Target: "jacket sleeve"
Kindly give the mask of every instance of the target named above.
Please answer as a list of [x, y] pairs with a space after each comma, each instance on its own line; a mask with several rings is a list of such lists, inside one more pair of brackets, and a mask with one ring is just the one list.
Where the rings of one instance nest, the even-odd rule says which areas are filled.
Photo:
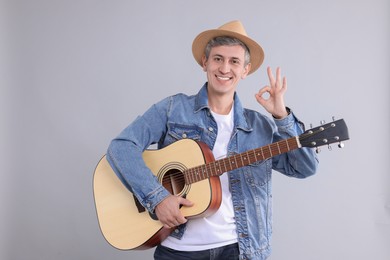
[[156, 177], [145, 164], [141, 154], [152, 144], [157, 143], [165, 135], [166, 129], [166, 109], [168, 101], [170, 100], [166, 99], [153, 106], [135, 120], [120, 133], [116, 138], [112, 140], [108, 148], [107, 155], [107, 160], [118, 177], [127, 188], [136, 196], [138, 200], [148, 211], [153, 212], [156, 205], [170, 194], [161, 184]]
[[[305, 178], [315, 174], [318, 166], [318, 158], [316, 154], [312, 148], [299, 148], [301, 149], [296, 149], [275, 157], [273, 159], [273, 169], [282, 173], [288, 176], [299, 178]], [[277, 141], [300, 135], [304, 132], [304, 127], [303, 123], [298, 120], [292, 112], [285, 118], [280, 120], [275, 119], [274, 121], [277, 127], [277, 131], [275, 134], [275, 140]]]

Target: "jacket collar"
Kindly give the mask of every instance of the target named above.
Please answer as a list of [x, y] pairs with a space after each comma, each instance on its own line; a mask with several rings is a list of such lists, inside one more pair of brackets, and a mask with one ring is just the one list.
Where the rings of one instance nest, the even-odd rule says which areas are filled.
[[[240, 129], [244, 131], [252, 131], [252, 128], [250, 124], [247, 119], [245, 109], [243, 108], [238, 96], [235, 92], [234, 99], [234, 121], [235, 127], [236, 129]], [[208, 101], [207, 82], [206, 82], [195, 97], [195, 102], [194, 113], [196, 113], [204, 109], [210, 110], [210, 109], [208, 105]]]

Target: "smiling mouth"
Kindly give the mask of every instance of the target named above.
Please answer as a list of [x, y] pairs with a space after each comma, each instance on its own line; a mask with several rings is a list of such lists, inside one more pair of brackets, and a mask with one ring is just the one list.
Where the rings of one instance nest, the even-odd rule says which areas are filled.
[[216, 75], [216, 77], [220, 80], [227, 81], [232, 79], [232, 77], [225, 77]]

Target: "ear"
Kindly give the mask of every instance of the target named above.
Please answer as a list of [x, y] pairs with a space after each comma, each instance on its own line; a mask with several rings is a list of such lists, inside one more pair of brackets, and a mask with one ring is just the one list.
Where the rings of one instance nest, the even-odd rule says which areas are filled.
[[247, 78], [245, 77], [247, 76], [249, 72], [251, 67], [251, 63], [249, 63], [244, 67], [244, 71], [241, 77], [241, 79]]
[[207, 61], [206, 57], [204, 54], [202, 57], [202, 65], [203, 71], [207, 72], [205, 71], [207, 71], [206, 66], [207, 68], [207, 63], [206, 65]]

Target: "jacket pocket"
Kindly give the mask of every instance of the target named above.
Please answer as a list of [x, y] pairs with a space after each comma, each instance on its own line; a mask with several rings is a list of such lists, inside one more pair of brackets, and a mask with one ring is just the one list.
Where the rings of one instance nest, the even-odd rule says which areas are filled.
[[202, 135], [203, 129], [196, 125], [188, 125], [173, 123], [168, 123], [168, 133], [167, 138], [170, 139], [169, 142], [174, 142], [181, 139], [185, 139], [200, 140]]

